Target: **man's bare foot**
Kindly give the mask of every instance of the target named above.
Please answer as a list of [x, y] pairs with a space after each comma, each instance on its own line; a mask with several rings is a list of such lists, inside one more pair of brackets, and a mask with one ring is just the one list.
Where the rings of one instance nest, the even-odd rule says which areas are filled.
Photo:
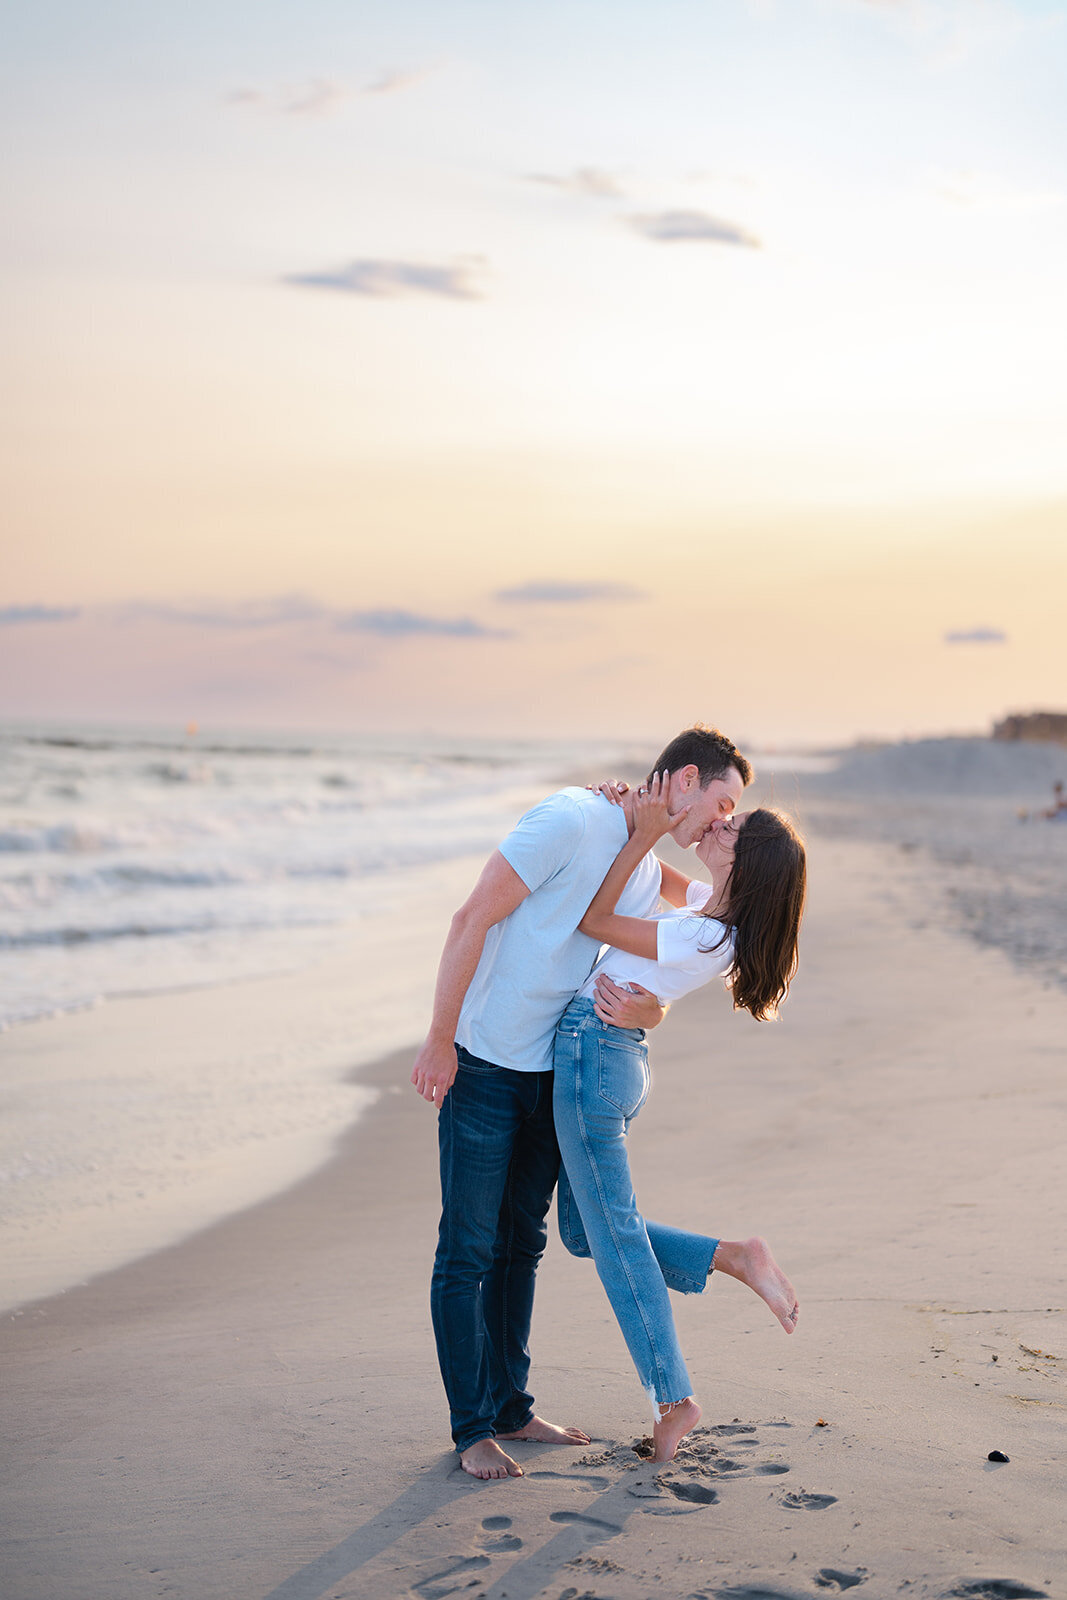
[[590, 1437], [583, 1431], [575, 1427], [561, 1427], [534, 1416], [522, 1429], [514, 1432], [497, 1434], [497, 1439], [516, 1440], [574, 1445], [586, 1445], [591, 1442]]
[[681, 1440], [700, 1420], [702, 1414], [700, 1406], [690, 1397], [665, 1407], [665, 1413], [653, 1426], [654, 1453], [652, 1459], [656, 1463], [668, 1462], [673, 1459]]
[[476, 1478], [484, 1480], [524, 1476], [522, 1467], [502, 1450], [493, 1438], [487, 1438], [477, 1442], [461, 1453], [460, 1460], [462, 1469]]
[[799, 1307], [793, 1286], [778, 1266], [765, 1240], [758, 1236], [742, 1241], [720, 1241], [713, 1259], [713, 1270], [723, 1272], [747, 1284], [769, 1307], [787, 1333], [795, 1332], [799, 1313]]

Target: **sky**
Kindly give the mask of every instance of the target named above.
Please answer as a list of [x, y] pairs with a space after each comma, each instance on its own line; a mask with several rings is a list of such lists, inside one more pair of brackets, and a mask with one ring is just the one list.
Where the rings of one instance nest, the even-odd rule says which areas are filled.
[[389, 7], [352, 0], [190, 0], [169, 9], [133, 0], [40, 0], [7, 12], [0, 86], [3, 181], [0, 477], [5, 511], [0, 593], [0, 716], [411, 733], [661, 737], [703, 719], [756, 746], [983, 731], [1008, 711], [1067, 706], [1067, 99], [1067, 0], [390, 0]]

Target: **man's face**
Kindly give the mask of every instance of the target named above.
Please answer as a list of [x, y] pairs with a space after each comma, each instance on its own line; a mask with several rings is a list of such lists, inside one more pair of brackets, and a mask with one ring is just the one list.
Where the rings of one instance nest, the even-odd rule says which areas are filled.
[[713, 822], [731, 815], [741, 798], [744, 786], [740, 773], [733, 767], [728, 768], [725, 776], [712, 780], [704, 789], [699, 786], [699, 770], [692, 765], [671, 776], [669, 811], [674, 815], [689, 806], [687, 818], [671, 836], [683, 849], [699, 842]]

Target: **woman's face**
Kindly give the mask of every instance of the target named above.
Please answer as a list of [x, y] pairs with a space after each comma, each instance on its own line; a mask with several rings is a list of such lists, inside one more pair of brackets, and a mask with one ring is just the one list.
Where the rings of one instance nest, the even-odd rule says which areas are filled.
[[716, 885], [721, 885], [732, 866], [738, 837], [747, 820], [747, 813], [722, 818], [712, 822], [695, 848], [695, 853], [709, 870]]

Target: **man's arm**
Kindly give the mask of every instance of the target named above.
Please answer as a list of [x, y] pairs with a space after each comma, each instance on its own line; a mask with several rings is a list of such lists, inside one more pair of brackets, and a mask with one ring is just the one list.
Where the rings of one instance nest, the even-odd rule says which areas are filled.
[[433, 1016], [428, 1036], [417, 1056], [410, 1080], [422, 1097], [440, 1108], [456, 1074], [457, 1064], [454, 1041], [462, 1004], [479, 962], [488, 930], [515, 910], [531, 891], [499, 851], [493, 852], [469, 898], [454, 915], [440, 961], [435, 992]]
[[596, 979], [594, 1007], [595, 1013], [601, 1021], [617, 1027], [650, 1029], [658, 1026], [666, 1015], [668, 1007], [662, 1004], [653, 992], [634, 983], [630, 988], [622, 988], [602, 972]]
[[678, 869], [660, 859], [661, 875], [661, 897], [676, 908], [681, 908], [687, 904], [687, 892], [691, 879]]

